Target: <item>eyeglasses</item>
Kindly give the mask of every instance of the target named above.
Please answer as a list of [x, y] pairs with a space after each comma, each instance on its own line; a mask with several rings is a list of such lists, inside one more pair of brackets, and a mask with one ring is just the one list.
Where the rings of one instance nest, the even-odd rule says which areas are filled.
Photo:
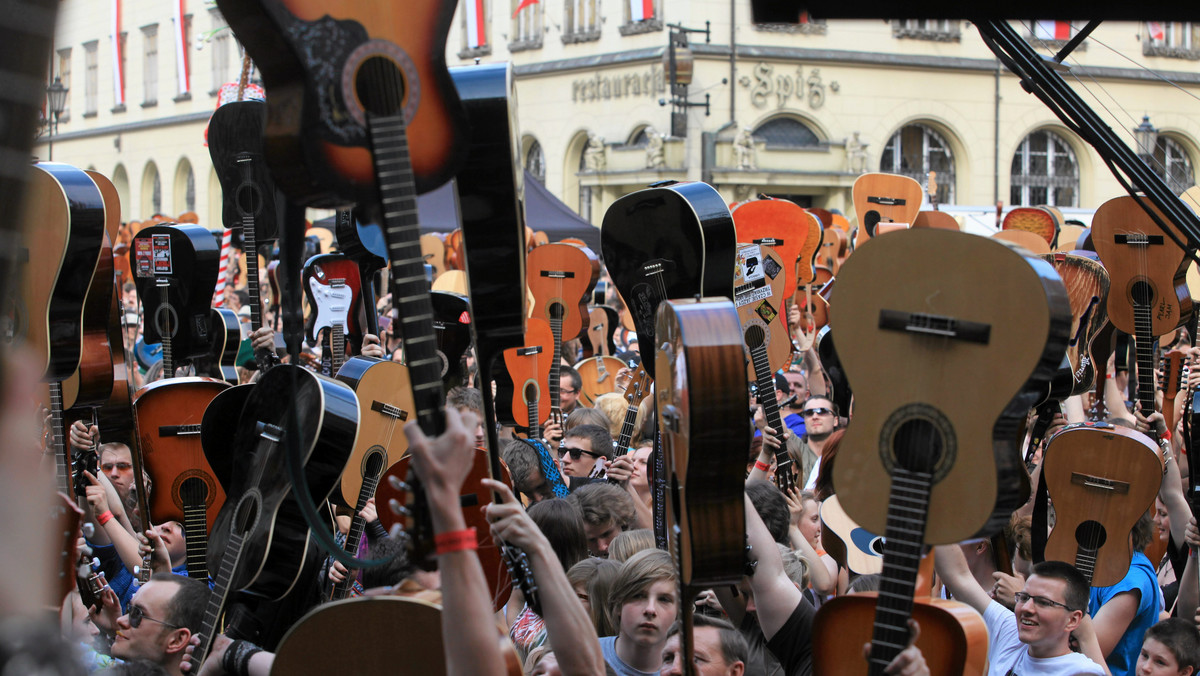
[[561, 393], [572, 394], [578, 394], [580, 389], [565, 388], [561, 388], [560, 391]]
[[129, 625], [133, 628], [138, 628], [144, 619], [173, 628], [181, 628], [177, 625], [174, 625], [148, 616], [140, 606], [130, 604], [128, 611], [128, 619]]
[[602, 457], [602, 454], [575, 447], [560, 446], [560, 451], [564, 456], [569, 455], [574, 462], [580, 460], [582, 454], [586, 454], [594, 458]]
[[821, 407], [819, 408], [805, 409], [801, 411], [801, 416], [806, 418], [818, 415], [834, 415], [834, 410], [827, 408]]
[[1024, 603], [1031, 600], [1040, 608], [1046, 609], [1054, 607], [1060, 607], [1070, 612], [1074, 610], [1067, 605], [1042, 596], [1033, 596], [1023, 591], [1014, 593], [1014, 599], [1016, 603]]

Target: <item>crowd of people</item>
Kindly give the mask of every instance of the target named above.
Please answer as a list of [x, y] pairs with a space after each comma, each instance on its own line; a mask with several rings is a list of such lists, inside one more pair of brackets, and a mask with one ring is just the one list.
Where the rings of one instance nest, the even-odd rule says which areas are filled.
[[[559, 387], [563, 420], [546, 419], [540, 439], [525, 439], [521, 427], [501, 425], [499, 450], [512, 482], [483, 480], [499, 498], [484, 509], [493, 539], [523, 550], [537, 590], [534, 604], [516, 588], [498, 612], [464, 515], [464, 482], [487, 439], [478, 371], [469, 355], [463, 365], [468, 384], [448, 391], [446, 433], [430, 439], [413, 423], [406, 427], [414, 467], [423, 481], [437, 543], [438, 570], [428, 573], [405, 559], [407, 533], [383, 528], [373, 499], [360, 514], [367, 523], [359, 557], [390, 563], [354, 571], [331, 558], [303, 583], [313, 599], [327, 599], [332, 586], [350, 578], [352, 597], [422, 594], [441, 605], [447, 674], [504, 674], [505, 650], [518, 659], [525, 674], [684, 674], [683, 604], [696, 603], [691, 638], [696, 674], [817, 674], [812, 637], [818, 610], [832, 598], [878, 590], [879, 574], [860, 574], [827, 550], [820, 509], [836, 492], [832, 472], [845, 427], [854, 424], [853, 410], [840, 410], [804, 318], [795, 306], [787, 317], [797, 350], [767, 389], [748, 396], [747, 414], [756, 424], [746, 463], [745, 502], [748, 572], [740, 583], [681, 597], [677, 561], [656, 546], [653, 459], [656, 426], [652, 395], [639, 405], [629, 445], [615, 448], [629, 409], [621, 390], [585, 402], [581, 374], [571, 367], [580, 353], [578, 341], [565, 342]], [[1196, 627], [1200, 590], [1195, 551], [1200, 538], [1185, 495], [1187, 472], [1183, 429], [1163, 435], [1164, 474], [1158, 500], [1129, 536], [1133, 557], [1125, 578], [1111, 587], [1095, 587], [1069, 562], [1034, 560], [1032, 505], [1017, 509], [1001, 538], [932, 548], [937, 573], [929, 593], [964, 603], [979, 613], [987, 627], [988, 673], [996, 675], [1069, 674], [1194, 674], [1200, 667], [1200, 635]], [[132, 450], [126, 443], [103, 442], [105, 430], [77, 421], [66, 431], [71, 447], [97, 450], [97, 473], [86, 473], [84, 537], [77, 542], [102, 588], [90, 608], [77, 591], [69, 592], [60, 609], [62, 641], [72, 647], [46, 658], [64, 673], [244, 675], [270, 673], [278, 640], [218, 635], [205, 662], [197, 655], [211, 583], [187, 576], [185, 530], [179, 522], [156, 523], [139, 512]], [[1111, 368], [1104, 388], [1109, 423], [1163, 432], [1162, 412], [1144, 413], [1129, 403], [1128, 373]], [[257, 378], [253, 351], [277, 344], [269, 310], [264, 328], [251, 332], [245, 294], [230, 290], [225, 303], [243, 317], [245, 343], [238, 369], [244, 383]], [[918, 642], [921, 628], [911, 621], [911, 639], [884, 673], [929, 674], [925, 652], [939, 649], [937, 642]], [[401, 359], [400, 343], [387, 322], [382, 336], [367, 335], [353, 352], [382, 359]], [[125, 289], [125, 346], [132, 356], [144, 322], [134, 288]], [[1073, 396], [1053, 425], [1084, 421], [1092, 403]], [[779, 454], [790, 456], [797, 485], [782, 491], [773, 480]], [[135, 387], [162, 378], [160, 361], [129, 369]], [[783, 429], [768, 427], [758, 396], [776, 398]], [[637, 359], [636, 335], [622, 331], [617, 337], [623, 357]], [[1157, 562], [1146, 557], [1156, 529], [1168, 552]], [[320, 367], [320, 345], [305, 345], [309, 367]], [[997, 546], [1012, 552], [1012, 568], [1001, 568], [995, 555]], [[1029, 449], [1035, 486], [1043, 448]], [[338, 526], [344, 539], [350, 514], [340, 514]], [[392, 311], [385, 295], [378, 308], [385, 317]], [[866, 647], [854, 657], [866, 668]], [[141, 482], [152, 493], [154, 476]], [[509, 640], [497, 642], [497, 626]]]

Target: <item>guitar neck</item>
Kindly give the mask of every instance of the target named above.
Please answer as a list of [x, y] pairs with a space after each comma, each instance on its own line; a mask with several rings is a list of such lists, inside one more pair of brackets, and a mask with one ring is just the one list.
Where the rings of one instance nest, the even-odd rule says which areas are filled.
[[55, 474], [58, 491], [66, 495], [71, 495], [70, 461], [68, 457], [64, 440], [63, 401], [62, 385], [60, 381], [52, 381], [49, 385], [49, 393], [51, 417], [50, 440], [55, 459], [56, 470]]
[[538, 402], [536, 399], [532, 401], [527, 401], [529, 430], [528, 435], [530, 439], [538, 439], [542, 438], [542, 431], [540, 423], [540, 418]]
[[331, 328], [331, 347], [332, 353], [330, 378], [336, 375], [345, 361], [345, 341], [344, 326], [342, 322], [334, 322]]
[[[251, 311], [251, 325], [252, 331], [258, 331], [262, 326], [262, 315], [259, 286], [258, 251], [256, 237], [256, 227], [253, 213], [243, 213], [241, 222], [244, 251], [246, 256], [247, 290]], [[249, 162], [248, 158], [244, 161]]]
[[554, 422], [561, 424], [560, 382], [562, 346], [562, 317], [553, 317], [549, 321], [553, 337], [553, 349], [548, 382], [548, 388], [551, 407], [551, 416]]
[[1151, 306], [1135, 303], [1134, 307], [1135, 329], [1135, 344], [1138, 386], [1138, 398], [1143, 414], [1148, 415], [1156, 410], [1156, 404], [1154, 374], [1154, 347], [1156, 342], [1151, 330], [1153, 310]]
[[[381, 475], [380, 471], [375, 471], [369, 476], [364, 476], [362, 485], [344, 547], [344, 551], [351, 556], [357, 556], [359, 551], [366, 526], [366, 520], [359, 514], [366, 506], [367, 501], [374, 495]], [[351, 570], [343, 581], [334, 586], [330, 600], [340, 600], [348, 597], [355, 576]]]
[[626, 411], [621, 430], [614, 449], [614, 458], [622, 456], [628, 452], [630, 443], [635, 430], [636, 419], [639, 409], [639, 405], [629, 405]]
[[885, 538], [883, 566], [869, 660], [869, 675], [881, 676], [887, 666], [909, 643], [910, 633], [907, 623], [912, 611], [913, 601], [924, 540], [932, 479], [932, 474], [897, 467], [893, 470]]
[[[762, 404], [767, 425], [774, 431], [775, 436], [781, 439], [784, 428], [778, 407], [778, 399], [775, 393], [774, 377], [770, 369], [767, 351], [765, 344], [761, 344], [750, 349], [751, 357], [755, 371], [759, 401]], [[791, 460], [785, 445], [781, 444], [780, 448], [775, 451], [777, 466], [776, 472], [777, 476], [782, 472], [791, 473]]]
[[174, 311], [169, 301], [169, 292], [170, 280], [160, 277], [155, 279], [160, 295], [160, 300], [158, 316], [165, 323], [159, 326], [162, 348], [163, 378], [173, 378], [175, 374], [175, 368], [172, 345], [172, 334], [176, 325], [171, 319]]
[[245, 535], [235, 529], [231, 530], [226, 549], [209, 598], [200, 632], [200, 643], [194, 654], [199, 658], [197, 662], [202, 664], [207, 658], [220, 624], [220, 619], [227, 601], [232, 577], [239, 564]]
[[206, 555], [207, 551], [207, 514], [204, 502], [197, 504], [185, 503], [183, 507], [184, 519], [186, 554], [186, 566], [189, 577], [206, 580], [208, 576]]

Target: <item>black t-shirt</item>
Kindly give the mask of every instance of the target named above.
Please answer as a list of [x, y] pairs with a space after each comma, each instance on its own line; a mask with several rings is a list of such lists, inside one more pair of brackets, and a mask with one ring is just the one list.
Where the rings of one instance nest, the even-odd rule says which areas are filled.
[[745, 672], [747, 674], [761, 674], [765, 676], [786, 676], [779, 661], [768, 647], [755, 613], [746, 613], [738, 630], [745, 638], [749, 648]]
[[812, 676], [812, 633], [815, 611], [813, 607], [806, 599], [802, 599], [784, 624], [775, 635], [768, 639], [767, 646], [779, 661], [788, 676]]

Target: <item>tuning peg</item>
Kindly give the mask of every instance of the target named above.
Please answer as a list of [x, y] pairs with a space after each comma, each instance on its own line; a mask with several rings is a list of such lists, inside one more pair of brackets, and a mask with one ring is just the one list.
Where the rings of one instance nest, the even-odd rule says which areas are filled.
[[90, 539], [94, 535], [95, 531], [95, 527], [93, 523], [89, 522], [85, 523], [81, 526], [81, 531], [84, 536]]
[[408, 492], [412, 488], [405, 482], [401, 480], [398, 476], [393, 475], [388, 478], [389, 485], [395, 490]]
[[141, 566], [134, 565], [132, 572], [134, 577], [134, 578], [138, 578], [140, 576], [141, 570]]
[[397, 500], [393, 498], [389, 500], [389, 508], [392, 510], [394, 514], [402, 516], [410, 516], [411, 513], [409, 509], [403, 505]]

